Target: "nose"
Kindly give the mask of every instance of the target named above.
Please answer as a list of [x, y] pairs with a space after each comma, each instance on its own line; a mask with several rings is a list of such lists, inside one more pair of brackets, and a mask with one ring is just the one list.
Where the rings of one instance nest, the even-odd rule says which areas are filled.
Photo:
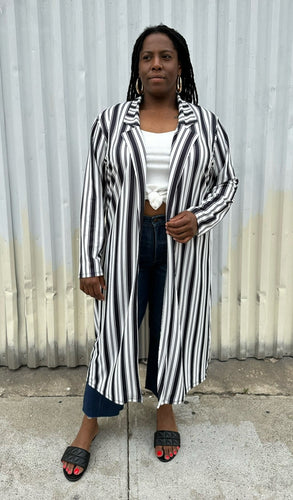
[[161, 69], [161, 61], [159, 57], [160, 56], [154, 56], [153, 61], [152, 68], [158, 70], [156, 69]]

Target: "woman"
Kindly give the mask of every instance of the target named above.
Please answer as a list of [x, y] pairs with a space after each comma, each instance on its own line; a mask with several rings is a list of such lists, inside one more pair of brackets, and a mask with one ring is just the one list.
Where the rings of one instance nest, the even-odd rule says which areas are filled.
[[145, 30], [135, 43], [132, 58], [132, 69], [127, 102], [116, 105], [102, 112], [93, 125], [81, 207], [81, 246], [80, 287], [83, 292], [95, 298], [95, 323], [96, 339], [89, 368], [83, 408], [85, 415], [77, 437], [62, 457], [65, 476], [70, 480], [79, 480], [88, 465], [90, 444], [98, 432], [97, 417], [117, 415], [127, 401], [142, 401], [138, 371], [138, 329], [149, 303], [150, 341], [146, 385], [158, 398], [155, 452], [160, 460], [166, 462], [174, 458], [180, 448], [180, 439], [171, 404], [183, 402], [186, 393], [205, 379], [209, 355], [211, 271], [210, 230], [224, 217], [232, 202], [237, 185], [230, 158], [228, 139], [216, 116], [197, 105], [197, 94], [187, 45], [183, 37], [173, 29], [160, 25]]

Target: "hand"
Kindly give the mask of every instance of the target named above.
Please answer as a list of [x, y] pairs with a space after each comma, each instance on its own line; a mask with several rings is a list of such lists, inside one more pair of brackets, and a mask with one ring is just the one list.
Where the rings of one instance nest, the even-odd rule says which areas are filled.
[[104, 281], [104, 276], [95, 276], [97, 277], [81, 278], [80, 279], [80, 288], [85, 294], [89, 295], [94, 298], [102, 301], [104, 300], [104, 296], [102, 292], [103, 289], [106, 289], [105, 280]]
[[176, 241], [180, 243], [186, 243], [196, 235], [198, 227], [197, 222], [196, 216], [192, 212], [188, 211], [183, 211], [171, 219], [166, 223], [166, 233], [172, 237]]

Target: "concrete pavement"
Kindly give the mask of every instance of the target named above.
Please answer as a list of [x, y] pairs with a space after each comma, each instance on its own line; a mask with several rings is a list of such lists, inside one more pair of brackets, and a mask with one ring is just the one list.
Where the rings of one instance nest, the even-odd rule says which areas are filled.
[[[211, 362], [207, 380], [188, 395], [184, 404], [174, 407], [183, 446], [177, 457], [168, 464], [160, 463], [153, 454], [153, 433], [155, 429], [156, 411], [155, 398], [145, 390], [144, 404], [128, 404], [118, 417], [100, 420], [100, 433], [92, 446], [89, 468], [83, 478], [76, 483], [69, 483], [64, 477], [59, 460], [65, 448], [73, 439], [80, 424], [82, 399], [86, 368], [69, 369], [65, 368], [52, 369], [42, 368], [34, 370], [22, 368], [14, 372], [0, 367], [0, 500], [20, 499], [69, 500], [94, 499], [129, 499], [133, 500], [152, 499], [212, 499], [246, 500], [254, 499], [277, 500], [293, 499], [293, 358], [284, 358], [278, 361], [249, 359], [245, 361]], [[140, 374], [144, 376], [144, 365]]]

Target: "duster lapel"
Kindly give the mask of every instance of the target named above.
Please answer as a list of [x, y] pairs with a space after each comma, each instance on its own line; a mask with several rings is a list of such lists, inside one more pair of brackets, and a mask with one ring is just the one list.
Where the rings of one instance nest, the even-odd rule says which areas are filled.
[[143, 139], [140, 128], [139, 110], [139, 106], [141, 98], [136, 99], [138, 100], [132, 101], [125, 116], [124, 121], [126, 128], [122, 135], [122, 136], [126, 143], [129, 152], [131, 156], [133, 169], [134, 169], [137, 182], [138, 192], [138, 207], [139, 213], [143, 214], [144, 206], [145, 187], [146, 179], [146, 153]]
[[173, 140], [171, 151], [170, 164], [170, 173], [168, 186], [167, 207], [167, 219], [176, 214], [171, 214], [172, 208], [172, 202], [176, 194], [176, 190], [184, 169], [188, 164], [187, 160], [191, 149], [197, 140], [199, 135], [198, 128], [198, 121], [195, 113], [192, 107], [187, 103], [183, 101], [178, 96], [179, 113], [178, 128]]

